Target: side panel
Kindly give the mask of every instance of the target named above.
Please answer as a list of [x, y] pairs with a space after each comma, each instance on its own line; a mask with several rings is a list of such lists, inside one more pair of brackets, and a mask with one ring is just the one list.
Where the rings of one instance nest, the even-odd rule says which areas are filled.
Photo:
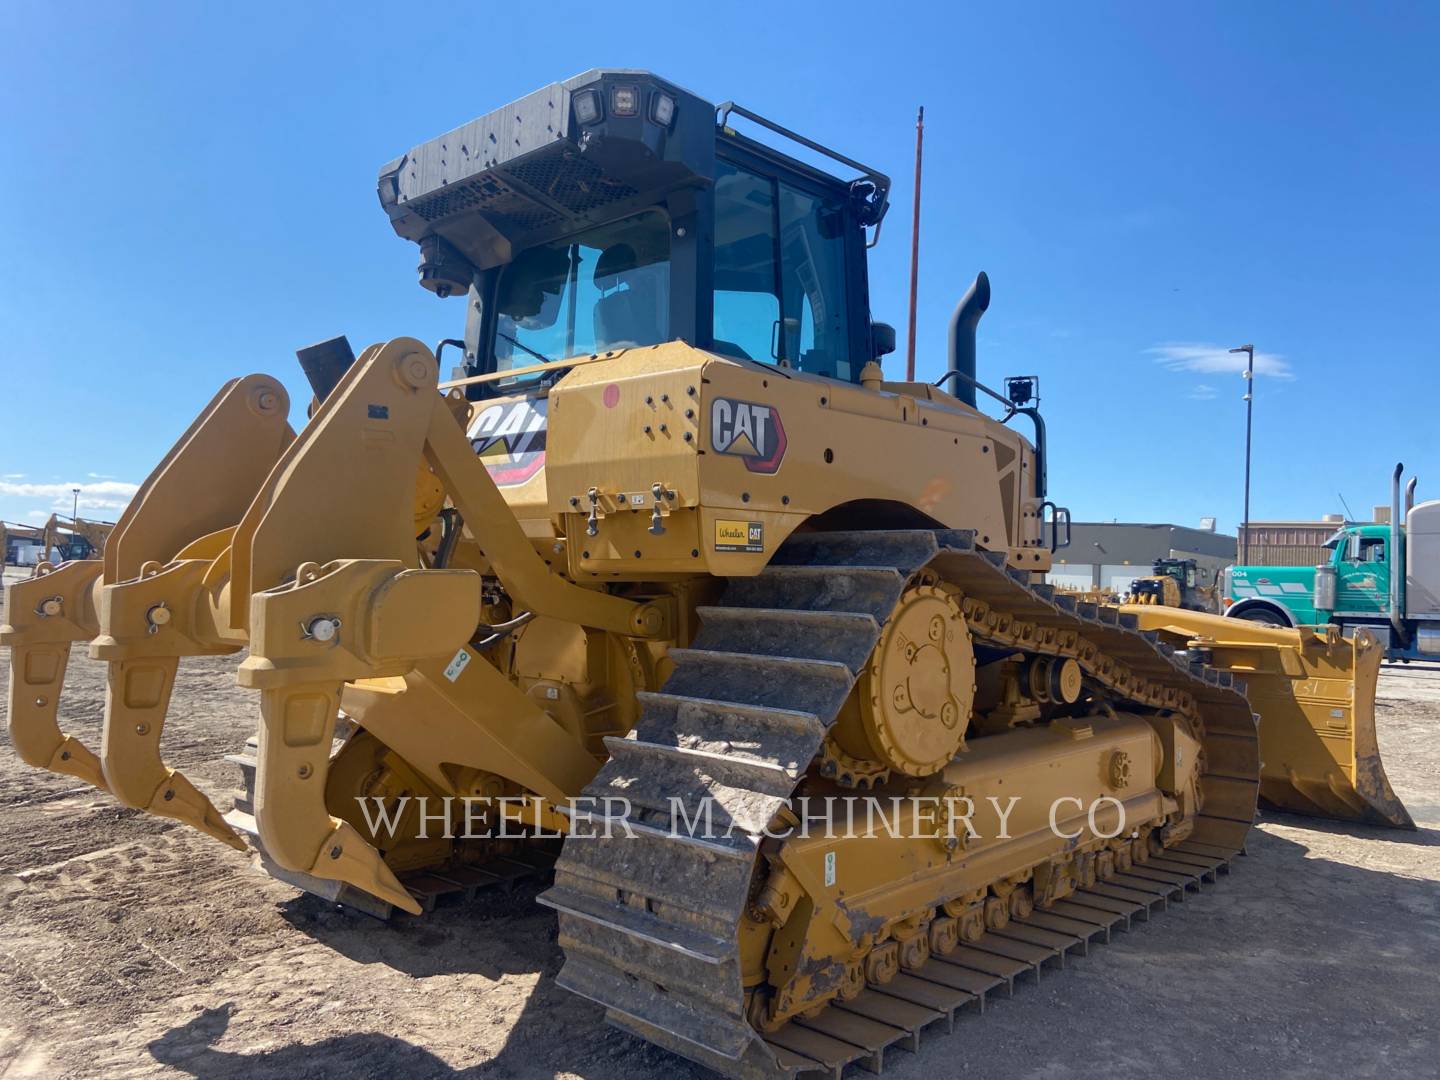
[[[845, 504], [889, 505], [947, 527], [974, 529], [981, 547], [1011, 553], [1011, 565], [1037, 571], [1049, 569], [1050, 552], [1040, 544], [1033, 490], [1033, 450], [1018, 433], [963, 407], [855, 386], [774, 367], [720, 359], [677, 342], [633, 351], [573, 371], [550, 394], [550, 512], [564, 515], [572, 572], [584, 577], [634, 576], [641, 561], [646, 575], [703, 572], [731, 576], [760, 572], [782, 540], [802, 522]], [[668, 492], [658, 503], [652, 494], [657, 483]]]
[[1229, 598], [1237, 604], [1244, 600], [1265, 599], [1288, 610], [1298, 625], [1313, 625], [1328, 620], [1328, 615], [1322, 616], [1313, 605], [1315, 572], [1309, 567], [1236, 566], [1231, 568]]

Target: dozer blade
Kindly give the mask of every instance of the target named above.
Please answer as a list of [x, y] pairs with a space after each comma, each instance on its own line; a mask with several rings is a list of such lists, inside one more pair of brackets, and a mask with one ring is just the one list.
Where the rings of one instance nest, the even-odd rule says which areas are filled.
[[1178, 644], [1205, 651], [1212, 667], [1231, 672], [1246, 684], [1248, 697], [1259, 717], [1262, 798], [1276, 808], [1307, 816], [1408, 829], [1416, 825], [1391, 787], [1381, 761], [1375, 729], [1375, 695], [1383, 649], [1372, 635], [1362, 629], [1346, 639], [1333, 627], [1326, 630], [1273, 628], [1199, 612], [1146, 605], [1126, 605], [1121, 609], [1137, 616], [1143, 629], [1161, 632]]
[[142, 486], [117, 528], [106, 550], [106, 583], [101, 593], [99, 628], [90, 655], [109, 663], [101, 762], [107, 787], [124, 804], [185, 823], [239, 850], [247, 845], [194, 783], [162, 760], [159, 746], [180, 657], [237, 653], [245, 640], [228, 629], [228, 547], [236, 524], [293, 436], [287, 422], [288, 398], [277, 379], [255, 375], [227, 383]]
[[29, 765], [76, 777], [102, 790], [107, 787], [99, 759], [78, 740], [61, 732], [58, 722], [59, 704], [72, 643], [92, 639], [98, 627], [94, 596], [103, 567], [99, 561], [75, 561], [56, 568], [40, 567], [36, 576], [8, 587], [4, 623], [0, 627], [0, 644], [12, 649], [7, 701], [10, 737], [20, 757]]

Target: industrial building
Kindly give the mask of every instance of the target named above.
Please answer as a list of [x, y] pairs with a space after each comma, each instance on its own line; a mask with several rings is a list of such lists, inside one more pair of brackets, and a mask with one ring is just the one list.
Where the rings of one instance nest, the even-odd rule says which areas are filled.
[[[1312, 566], [1328, 562], [1329, 554], [1324, 547], [1325, 542], [1347, 522], [1345, 515], [1332, 512], [1315, 521], [1254, 521], [1249, 524], [1248, 564], [1263, 566]], [[1390, 521], [1390, 506], [1377, 504], [1372, 510], [1371, 521], [1382, 524]], [[1240, 528], [1240, 541], [1244, 540], [1247, 530], [1243, 524]]]
[[1218, 571], [1236, 562], [1237, 542], [1235, 537], [1217, 533], [1212, 530], [1165, 524], [1077, 522], [1072, 527], [1070, 545], [1056, 552], [1054, 567], [1045, 580], [1052, 584], [1075, 589], [1106, 588], [1122, 594], [1136, 578], [1148, 576], [1155, 561], [1162, 558], [1195, 558], [1199, 572], [1199, 585], [1210, 585]]

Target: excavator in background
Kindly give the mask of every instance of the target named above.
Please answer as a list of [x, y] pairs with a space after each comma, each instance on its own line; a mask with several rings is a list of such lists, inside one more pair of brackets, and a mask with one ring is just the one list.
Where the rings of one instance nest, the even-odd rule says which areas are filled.
[[61, 561], [96, 559], [101, 557], [106, 542], [116, 523], [60, 515], [51, 515], [51, 547], [58, 552]]
[[[411, 150], [381, 170], [380, 200], [396, 233], [418, 245], [420, 284], [455, 305], [464, 335], [431, 348], [404, 336], [353, 353], [341, 338], [300, 352], [314, 398], [298, 433], [280, 380], [255, 374], [228, 381], [141, 486], [99, 560], [51, 566], [9, 590], [0, 644], [11, 648], [10, 732], [23, 760], [107, 789], [123, 804], [183, 822], [238, 850], [254, 845], [273, 873], [317, 894], [384, 914], [538, 867], [551, 867], [566, 988], [602, 1004], [615, 1025], [730, 1076], [783, 1075], [879, 1063], [892, 1044], [918, 1048], [921, 1031], [1223, 871], [1243, 846], [1260, 797], [1330, 817], [1399, 816], [1374, 748], [1372, 642], [1256, 628], [1190, 611], [1082, 603], [1039, 582], [1069, 526], [1048, 492], [1046, 430], [1028, 379], [994, 392], [976, 378], [975, 331], [992, 295], [981, 273], [951, 316], [948, 372], [935, 384], [887, 380], [880, 366], [896, 335], [869, 312], [867, 258], [889, 204], [886, 175], [732, 103], [716, 106], [646, 71], [596, 70], [550, 86]], [[162, 758], [161, 737], [180, 660], [244, 652], [237, 679], [259, 697], [257, 737], [238, 755], [246, 790], [228, 815]], [[73, 643], [109, 666], [100, 754], [59, 728], [62, 682]], [[839, 828], [831, 811], [882, 807]]]
[[99, 558], [107, 539], [116, 524], [52, 513], [43, 525], [30, 526], [0, 521], [0, 555], [4, 564], [37, 567], [43, 563], [56, 564], [69, 561]]
[[[1218, 590], [1212, 574], [1203, 568], [1192, 558], [1161, 558], [1154, 562], [1151, 576], [1139, 578], [1132, 582], [1124, 601], [1131, 604], [1150, 604], [1219, 614]], [[1201, 583], [1207, 577], [1211, 578], [1208, 584]]]
[[58, 514], [52, 514], [44, 527], [42, 542], [45, 561], [56, 563], [78, 560], [99, 559], [108, 537], [115, 527], [115, 523], [98, 521]]

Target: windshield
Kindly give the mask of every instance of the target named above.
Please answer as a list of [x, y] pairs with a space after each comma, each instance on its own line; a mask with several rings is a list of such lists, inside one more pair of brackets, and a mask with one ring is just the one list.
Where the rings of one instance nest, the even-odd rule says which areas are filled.
[[659, 210], [650, 210], [561, 240], [522, 251], [502, 272], [498, 287], [494, 353], [497, 371], [501, 372], [616, 349], [661, 343], [669, 340], [670, 286], [670, 238], [668, 217]]

